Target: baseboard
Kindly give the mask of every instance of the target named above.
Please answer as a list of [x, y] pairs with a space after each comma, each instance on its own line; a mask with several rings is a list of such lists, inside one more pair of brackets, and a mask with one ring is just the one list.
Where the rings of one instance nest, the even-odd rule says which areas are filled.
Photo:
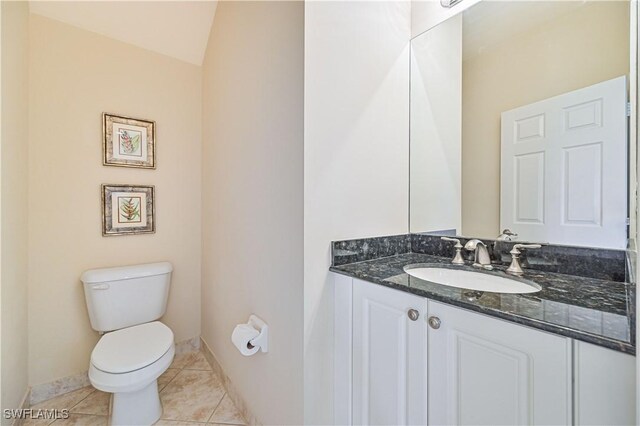
[[223, 385], [228, 395], [250, 426], [255, 426], [263, 425], [249, 410], [244, 400], [226, 374], [212, 351], [205, 341], [201, 338], [201, 349], [205, 357], [215, 373], [219, 378]]
[[175, 352], [176, 355], [192, 352], [199, 352], [201, 345], [200, 338], [201, 337], [197, 336], [190, 339], [185, 340], [176, 343]]
[[[35, 385], [31, 387], [30, 396], [28, 400], [30, 405], [34, 405], [61, 395], [91, 385], [88, 376], [88, 371], [84, 371], [74, 375], [61, 378], [47, 383]], [[196, 352], [200, 350], [200, 336], [184, 340], [176, 343], [176, 355], [191, 352]]]
[[87, 371], [83, 371], [83, 372], [73, 375], [57, 379], [51, 382], [31, 386], [30, 404], [34, 405], [58, 396], [90, 385]]
[[[21, 401], [20, 405], [20, 409], [25, 410], [29, 408], [30, 408], [30, 402], [31, 388], [27, 386], [27, 389]], [[22, 418], [17, 418], [10, 424], [13, 426], [20, 426], [24, 423], [24, 419]]]

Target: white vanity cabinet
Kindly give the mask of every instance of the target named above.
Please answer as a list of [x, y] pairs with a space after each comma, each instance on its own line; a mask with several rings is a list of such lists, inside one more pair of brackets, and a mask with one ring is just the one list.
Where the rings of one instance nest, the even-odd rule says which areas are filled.
[[436, 302], [428, 301], [429, 318], [436, 319], [440, 328], [428, 330], [429, 425], [571, 425], [571, 339], [536, 330], [509, 322]]
[[636, 360], [634, 356], [580, 341], [574, 341], [574, 424], [579, 425], [632, 425], [637, 424], [635, 420], [636, 400]]
[[335, 424], [372, 425], [376, 424], [395, 425], [558, 425], [635, 424], [635, 357], [442, 303], [390, 288], [343, 276], [336, 276], [335, 349]]
[[[351, 414], [351, 425], [383, 424], [390, 425], [446, 425], [467, 424], [480, 425], [571, 424], [571, 340], [451, 306], [434, 302], [412, 294], [354, 279], [352, 289], [352, 405]], [[435, 324], [429, 325], [429, 319], [440, 324]], [[347, 419], [336, 419], [339, 424]]]
[[412, 424], [419, 425], [427, 423], [427, 363], [427, 330], [423, 319], [427, 309], [427, 300], [411, 294], [360, 281], [354, 279], [353, 291], [353, 424], [362, 425], [401, 425]]

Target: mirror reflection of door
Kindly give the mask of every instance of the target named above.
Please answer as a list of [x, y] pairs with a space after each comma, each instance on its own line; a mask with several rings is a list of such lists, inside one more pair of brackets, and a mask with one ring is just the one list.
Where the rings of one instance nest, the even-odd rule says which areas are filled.
[[624, 76], [527, 105], [502, 113], [501, 142], [501, 165], [500, 228], [516, 230], [521, 240], [542, 242], [551, 241], [558, 244], [590, 246], [625, 249], [627, 242], [627, 96], [627, 82]]
[[[627, 236], [628, 200], [636, 185], [635, 179], [630, 182], [627, 173], [635, 171], [635, 154], [628, 151], [626, 105], [629, 82], [635, 81], [635, 71], [630, 66], [630, 1], [485, 1], [480, 2], [415, 38], [411, 41], [410, 231], [416, 233], [442, 233], [496, 240], [505, 227], [517, 234], [516, 240], [567, 245], [624, 248]], [[502, 140], [503, 112], [513, 126], [519, 126], [521, 140], [511, 142], [512, 150], [505, 153]], [[530, 108], [558, 100], [558, 105], [548, 105], [544, 122], [528, 119], [542, 113]], [[524, 140], [525, 132], [544, 134], [544, 138]], [[596, 120], [594, 115], [601, 114], [602, 125], [585, 123]], [[596, 91], [600, 84], [613, 86], [601, 93]], [[511, 157], [510, 167], [502, 165], [503, 156]], [[504, 196], [503, 188], [509, 188], [510, 196]], [[522, 114], [509, 116], [523, 108]], [[630, 227], [636, 225], [632, 214]]]

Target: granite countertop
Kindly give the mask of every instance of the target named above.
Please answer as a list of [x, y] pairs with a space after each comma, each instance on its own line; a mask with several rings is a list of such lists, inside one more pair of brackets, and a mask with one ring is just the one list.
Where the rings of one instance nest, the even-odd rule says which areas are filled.
[[407, 253], [388, 257], [330, 267], [330, 271], [415, 294], [426, 298], [471, 310], [542, 330], [631, 354], [635, 354], [635, 285], [620, 282], [526, 269], [523, 278], [536, 283], [542, 287], [541, 292], [526, 294], [505, 294], [461, 289], [438, 284], [412, 277], [405, 273], [403, 268], [408, 265], [425, 264], [436, 264], [440, 267], [462, 268], [477, 272], [503, 275], [505, 266], [496, 266], [494, 271], [480, 271], [468, 265], [462, 266], [451, 265], [449, 258], [417, 253]]

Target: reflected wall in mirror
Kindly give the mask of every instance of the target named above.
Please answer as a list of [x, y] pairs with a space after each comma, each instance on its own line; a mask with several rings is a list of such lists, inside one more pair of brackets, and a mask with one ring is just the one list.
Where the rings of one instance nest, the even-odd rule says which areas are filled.
[[410, 232], [442, 233], [496, 239], [506, 227], [518, 236], [501, 238], [569, 245], [616, 248], [627, 248], [629, 189], [635, 187], [628, 174], [634, 155], [629, 153], [627, 107], [630, 76], [630, 3], [625, 1], [548, 2], [544, 1], [483, 1], [413, 39], [411, 71], [410, 204]]

